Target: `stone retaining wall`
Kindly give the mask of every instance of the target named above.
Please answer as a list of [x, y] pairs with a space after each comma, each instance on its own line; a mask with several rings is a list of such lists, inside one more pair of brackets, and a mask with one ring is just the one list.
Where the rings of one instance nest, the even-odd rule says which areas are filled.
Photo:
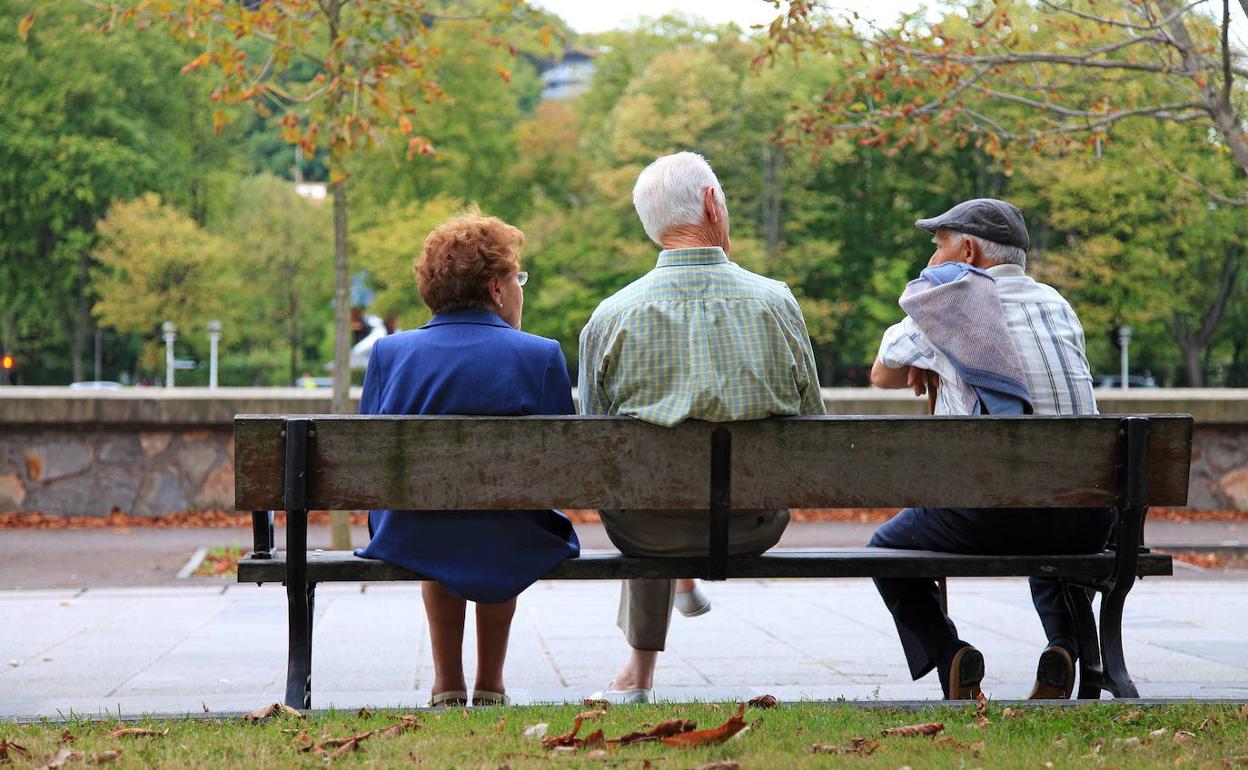
[[[129, 514], [151, 516], [190, 510], [232, 510], [234, 489], [232, 422], [234, 414], [312, 414], [329, 412], [328, 392], [321, 390], [273, 389], [160, 389], [93, 392], [51, 388], [0, 388], [0, 511], [105, 516], [115, 508]], [[1097, 392], [1102, 413], [1191, 413], [1196, 421], [1189, 504], [1190, 508], [1248, 510], [1248, 390], [1156, 390]], [[825, 404], [831, 414], [921, 414], [926, 403], [903, 392], [845, 388], [824, 390]]]

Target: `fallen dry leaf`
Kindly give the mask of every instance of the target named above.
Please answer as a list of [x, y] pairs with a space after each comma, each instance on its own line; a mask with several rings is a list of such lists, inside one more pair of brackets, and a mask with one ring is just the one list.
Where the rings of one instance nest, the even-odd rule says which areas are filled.
[[53, 770], [64, 766], [67, 762], [71, 762], [81, 760], [83, 755], [79, 752], [74, 751], [70, 749], [64, 748], [59, 750], [53, 758], [45, 765], [40, 768], [40, 770]]
[[608, 752], [603, 749], [595, 749], [588, 752], [584, 755], [585, 759], [592, 760], [604, 760], [608, 758]]
[[881, 745], [879, 741], [865, 738], [852, 738], [849, 746], [841, 746], [823, 743], [817, 743], [812, 746], [812, 751], [817, 754], [852, 754], [862, 756], [868, 756], [876, 751]]
[[6, 740], [0, 739], [0, 761], [7, 761], [10, 759], [9, 754], [10, 751], [28, 760], [30, 756], [29, 751], [24, 747], [15, 743], [10, 742]]
[[722, 760], [703, 765], [696, 770], [740, 770], [740, 766], [738, 762], [729, 760]]
[[661, 742], [668, 746], [685, 748], [722, 743], [747, 728], [744, 718], [745, 703], [740, 703], [736, 712], [723, 724], [716, 728], [705, 730], [696, 730], [662, 738]]
[[776, 708], [778, 704], [777, 700], [774, 696], [768, 694], [756, 697], [748, 701], [748, 706], [753, 708], [766, 709]]
[[497, 733], [502, 733], [505, 727], [506, 721], [505, 717], [500, 717], [499, 721], [494, 725], [494, 731]]
[[162, 737], [168, 734], [168, 728], [162, 731], [145, 728], [122, 728], [118, 727], [111, 730], [110, 735], [115, 738], [132, 737]]
[[278, 703], [274, 703], [267, 706], [248, 713], [243, 716], [244, 721], [261, 721], [276, 716], [289, 716], [297, 718], [303, 718], [303, 715], [297, 710], [283, 704]]
[[367, 707], [361, 707], [357, 712], [357, 717], [361, 719], [365, 719], [369, 718], [373, 716], [373, 712]]
[[1180, 730], [1175, 732], [1172, 739], [1176, 744], [1186, 744], [1195, 742], [1196, 736], [1192, 732]]
[[1133, 721], [1144, 716], [1143, 712], [1136, 710], [1138, 711], [1132, 711], [1116, 717], [1114, 721], [1122, 723]]
[[1018, 719], [1025, 716], [1025, 712], [1021, 709], [1016, 709], [1009, 707], [1005, 707], [1002, 711], [1002, 716], [1005, 718]]
[[598, 718], [607, 714], [606, 710], [600, 709], [596, 710], [592, 710], [579, 713], [577, 717], [585, 720]]
[[934, 723], [927, 723], [917, 724], [888, 728], [882, 731], [883, 735], [903, 737], [933, 736], [940, 732], [945, 728], [943, 723], [936, 722]]
[[541, 741], [544, 748], [551, 749], [563, 746], [573, 745], [576, 741], [576, 735], [580, 728], [583, 719], [579, 716], [574, 719], [574, 725], [568, 732], [560, 735], [543, 737]]
[[563, 747], [570, 747], [574, 749], [586, 748], [590, 746], [606, 747], [607, 743], [601, 729], [597, 730], [584, 738], [576, 737], [583, 721], [582, 716], [576, 716], [574, 720], [574, 724], [571, 730], [563, 735], [541, 738], [543, 747], [547, 749], [557, 749]]
[[1115, 738], [1112, 745], [1114, 749], [1139, 748], [1142, 744], [1141, 738], [1132, 736], [1127, 738]]
[[75, 736], [67, 730], [64, 730], [59, 738], [58, 742], [66, 744], [74, 742]]
[[975, 719], [978, 726], [983, 727], [991, 724], [991, 720], [986, 716], [987, 706], [987, 698], [982, 691], [977, 694], [976, 698], [977, 702], [975, 710]]
[[383, 729], [381, 732], [382, 737], [391, 737], [420, 727], [419, 722], [419, 717], [414, 714], [401, 715], [399, 723]]
[[584, 699], [581, 703], [582, 706], [588, 709], [594, 709], [609, 710], [611, 704], [607, 700], [601, 699]]
[[107, 750], [92, 756], [89, 761], [94, 764], [100, 765], [112, 763], [121, 757], [125, 750], [119, 748], [114, 750]]
[[649, 730], [627, 734], [617, 739], [609, 740], [607, 744], [619, 746], [648, 741], [657, 741], [663, 738], [695, 730], [697, 726], [695, 722], [678, 719], [671, 719], [652, 726]]
[[1208, 717], [1202, 721], [1198, 728], [1201, 732], [1206, 731], [1220, 724], [1219, 720], [1215, 717]]
[[[974, 745], [968, 744], [958, 740], [950, 736], [942, 736], [933, 740], [933, 745], [950, 748], [956, 751], [978, 751]], [[977, 742], [977, 745], [983, 747], [983, 742]]]

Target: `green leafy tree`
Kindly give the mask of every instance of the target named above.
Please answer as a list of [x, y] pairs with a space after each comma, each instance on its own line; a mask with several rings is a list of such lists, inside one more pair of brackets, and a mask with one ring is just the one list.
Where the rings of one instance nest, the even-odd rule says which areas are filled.
[[1232, 170], [1219, 158], [1198, 148], [1190, 135], [1195, 129], [1177, 126], [1124, 126], [1102, 153], [1081, 151], [1040, 153], [1021, 160], [1012, 188], [1023, 206], [1029, 204], [1045, 225], [1037, 245], [1042, 256], [1034, 272], [1070, 294], [1090, 335], [1090, 352], [1107, 370], [1117, 369], [1116, 355], [1107, 342], [1117, 324], [1130, 324], [1136, 331], [1136, 361], [1153, 359], [1159, 369], [1169, 364], [1165, 350], [1177, 350], [1186, 384], [1199, 387], [1205, 383], [1206, 355], [1230, 306], [1243, 295], [1242, 269], [1248, 258], [1248, 221], [1242, 208], [1212, 202], [1204, 192], [1190, 185], [1175, 185], [1173, 175], [1164, 167], [1141, 159], [1165, 146], [1176, 163], [1191, 172], [1227, 185]]
[[[335, 315], [334, 324], [334, 410], [340, 413], [348, 409], [350, 335], [347, 181], [352, 157], [383, 142], [402, 141], [409, 157], [436, 152], [430, 139], [414, 132], [414, 116], [445, 97], [444, 89], [431, 75], [441, 51], [427, 42], [430, 28], [442, 25], [462, 25], [462, 32], [487, 47], [503, 45], [491, 35], [494, 19], [511, 14], [519, 1], [467, 3], [463, 13], [434, 11], [421, 2], [398, 3], [387, 0], [296, 0], [223, 3], [213, 0], [110, 0], [100, 5], [104, 29], [125, 25], [162, 28], [178, 40], [199, 44], [201, 52], [182, 67], [184, 73], [202, 69], [211, 72], [216, 82], [211, 94], [213, 124], [219, 131], [235, 116], [230, 107], [247, 105], [265, 117], [276, 112], [276, 125], [284, 139], [303, 148], [308, 157], [326, 149], [334, 204]], [[34, 19], [28, 16], [21, 31], [27, 31]]]
[[[236, 319], [235, 346], [242, 346], [246, 368], [282, 375], [261, 377], [275, 384], [293, 384], [304, 367], [308, 351], [318, 349], [319, 331], [329, 320], [332, 256], [332, 223], [329, 210], [322, 204], [312, 203], [296, 194], [292, 183], [266, 174], [242, 179], [235, 192], [234, 209], [222, 229], [222, 235], [230, 240], [235, 256], [229, 269], [237, 279], [238, 293], [231, 297], [231, 316]], [[285, 366], [264, 365], [279, 362], [283, 357]]]
[[85, 378], [84, 356], [92, 330], [91, 307], [96, 295], [90, 281], [96, 224], [112, 202], [152, 190], [192, 211], [201, 222], [207, 218], [217, 183], [229, 173], [227, 137], [216, 138], [203, 122], [194, 84], [171, 79], [187, 53], [176, 41], [123, 32], [109, 39], [82, 32], [96, 14], [82, 3], [60, 0], [39, 4], [40, 25], [30, 29], [29, 3], [0, 0], [0, 153], [0, 285], [0, 343], [8, 350], [18, 350], [36, 382]]
[[231, 262], [230, 247], [224, 240], [202, 229], [192, 218], [173, 207], [162, 203], [157, 195], [151, 192], [132, 201], [114, 204], [98, 227], [100, 240], [93, 254], [98, 263], [95, 281], [100, 297], [92, 309], [101, 324], [121, 332], [142, 335], [147, 339], [141, 362], [149, 372], [161, 371], [160, 323], [171, 320], [183, 334], [185, 343], [194, 346], [192, 329], [202, 329], [208, 320], [220, 317], [226, 308], [225, 299], [236, 291], [227, 273]]

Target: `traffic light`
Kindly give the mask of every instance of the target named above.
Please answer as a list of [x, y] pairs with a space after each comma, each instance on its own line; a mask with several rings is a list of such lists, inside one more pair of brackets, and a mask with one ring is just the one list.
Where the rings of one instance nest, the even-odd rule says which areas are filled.
[[12, 355], [8, 354], [4, 354], [0, 359], [0, 368], [7, 372], [13, 370], [15, 365], [15, 361]]
[[11, 354], [5, 353], [0, 356], [0, 385], [7, 385], [11, 384], [16, 363], [14, 358]]

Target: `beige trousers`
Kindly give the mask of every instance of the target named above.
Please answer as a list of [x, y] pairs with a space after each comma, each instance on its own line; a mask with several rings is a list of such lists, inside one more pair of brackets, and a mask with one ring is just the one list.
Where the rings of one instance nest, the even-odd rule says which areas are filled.
[[[633, 510], [610, 509], [601, 511], [601, 517], [609, 538], [624, 555], [643, 557], [696, 557], [708, 554], [709, 530], [709, 511]], [[622, 582], [617, 623], [634, 650], [664, 651], [674, 598], [674, 581], [663, 579], [629, 579]], [[728, 551], [730, 555], [755, 555], [763, 553], [778, 542], [790, 518], [788, 509], [773, 510], [734, 510], [730, 517]]]

